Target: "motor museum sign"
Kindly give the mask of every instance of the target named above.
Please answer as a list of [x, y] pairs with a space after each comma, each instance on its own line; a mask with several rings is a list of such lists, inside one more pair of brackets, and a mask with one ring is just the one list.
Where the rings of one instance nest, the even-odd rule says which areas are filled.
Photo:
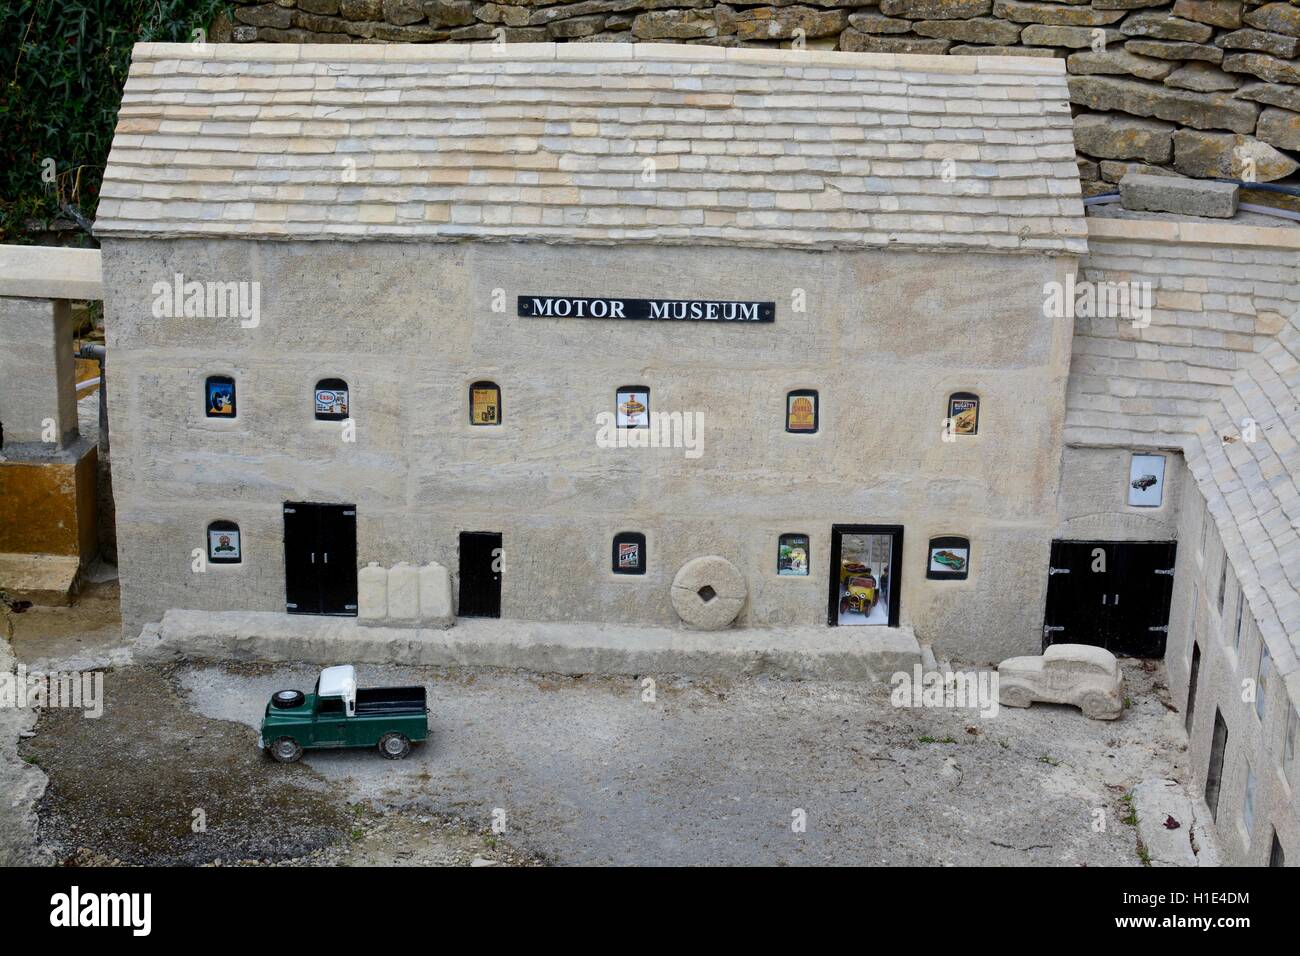
[[705, 321], [748, 322], [773, 322], [775, 317], [775, 302], [665, 299], [600, 298], [545, 296], [518, 296], [517, 314], [522, 317]]

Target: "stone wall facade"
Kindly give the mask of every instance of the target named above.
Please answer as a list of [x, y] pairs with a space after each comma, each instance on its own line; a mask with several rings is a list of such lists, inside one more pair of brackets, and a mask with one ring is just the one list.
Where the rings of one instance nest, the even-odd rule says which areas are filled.
[[[914, 54], [1057, 56], [1068, 61], [1070, 98], [1076, 112], [1076, 144], [1085, 197], [1110, 192], [1129, 169], [1192, 177], [1295, 182], [1300, 156], [1300, 1], [1261, 3], [1254, 0], [892, 0], [810, 0], [806, 3], [726, 4], [702, 0], [237, 0], [232, 17], [223, 16], [212, 26], [215, 41], [330, 43], [540, 41], [694, 43], [727, 46], [775, 46]], [[1300, 201], [1272, 192], [1251, 191], [1248, 200], [1300, 208]]]

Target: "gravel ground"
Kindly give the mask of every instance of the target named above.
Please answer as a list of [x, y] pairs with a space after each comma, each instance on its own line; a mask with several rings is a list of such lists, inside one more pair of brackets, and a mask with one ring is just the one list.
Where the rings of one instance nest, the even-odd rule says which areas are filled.
[[[393, 764], [361, 750], [308, 753], [303, 763], [357, 800], [422, 812], [451, 813], [482, 827], [504, 810], [506, 839], [560, 864], [1139, 865], [1134, 830], [1124, 823], [1126, 792], [1148, 776], [1184, 778], [1182, 744], [1157, 665], [1125, 665], [1132, 705], [1118, 722], [1092, 722], [1072, 708], [1039, 705], [985, 719], [965, 710], [894, 709], [887, 688], [788, 681], [748, 681], [723, 684], [660, 680], [655, 703], [642, 700], [642, 683], [632, 679], [541, 677], [507, 673], [374, 667], [359, 668], [363, 685], [422, 683], [428, 688], [433, 736], [404, 762]], [[186, 667], [177, 675], [197, 713], [242, 724], [249, 746], [267, 696], [281, 687], [310, 688], [315, 672], [305, 668]], [[805, 833], [791, 826], [799, 810], [807, 817]]]

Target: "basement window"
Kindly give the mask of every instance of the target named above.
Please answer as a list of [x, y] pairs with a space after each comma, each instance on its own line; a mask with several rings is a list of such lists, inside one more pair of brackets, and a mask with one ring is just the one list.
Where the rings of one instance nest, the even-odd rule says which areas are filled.
[[317, 382], [314, 392], [315, 420], [338, 421], [349, 418], [349, 389], [346, 381], [338, 378], [326, 378]]
[[646, 571], [646, 539], [644, 533], [634, 532], [622, 532], [614, 535], [612, 551], [612, 572], [618, 574], [644, 575]]
[[221, 375], [214, 375], [207, 378], [205, 384], [205, 413], [207, 417], [230, 418], [236, 417], [236, 383], [233, 377]]
[[502, 424], [502, 412], [501, 391], [498, 385], [490, 381], [477, 381], [470, 386], [469, 391], [471, 426], [495, 426]]
[[207, 526], [207, 555], [209, 563], [220, 564], [242, 563], [242, 550], [240, 529], [236, 523], [228, 521], [214, 521]]

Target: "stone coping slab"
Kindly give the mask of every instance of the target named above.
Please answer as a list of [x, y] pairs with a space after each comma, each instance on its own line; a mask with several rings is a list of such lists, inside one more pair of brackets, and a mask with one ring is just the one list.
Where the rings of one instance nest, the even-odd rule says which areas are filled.
[[765, 676], [802, 679], [883, 681], [922, 662], [921, 650], [911, 628], [865, 627], [832, 628], [812, 626], [703, 632], [665, 628], [574, 622], [535, 622], [505, 619], [463, 619], [451, 630], [359, 626], [354, 619], [262, 612], [170, 610], [159, 623], [145, 627], [132, 649], [137, 660], [203, 659], [256, 662], [304, 661], [324, 666], [341, 663], [484, 666], [548, 673], [643, 675], [666, 674], [714, 677]]
[[104, 297], [100, 250], [42, 246], [0, 245], [0, 296], [76, 300], [98, 300]]

